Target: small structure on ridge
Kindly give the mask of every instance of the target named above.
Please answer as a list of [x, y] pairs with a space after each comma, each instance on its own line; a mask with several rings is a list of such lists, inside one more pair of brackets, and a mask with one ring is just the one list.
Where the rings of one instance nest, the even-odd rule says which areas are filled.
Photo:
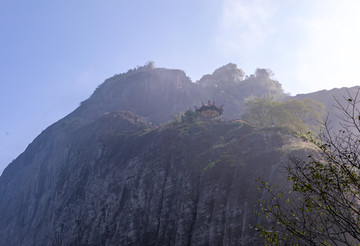
[[218, 107], [215, 105], [215, 101], [212, 103], [211, 104], [210, 99], [207, 104], [202, 103], [202, 105], [199, 109], [196, 105], [195, 107], [194, 105], [196, 112], [200, 112], [201, 115], [206, 118], [213, 118], [221, 116], [223, 112], [223, 105], [222, 105]]

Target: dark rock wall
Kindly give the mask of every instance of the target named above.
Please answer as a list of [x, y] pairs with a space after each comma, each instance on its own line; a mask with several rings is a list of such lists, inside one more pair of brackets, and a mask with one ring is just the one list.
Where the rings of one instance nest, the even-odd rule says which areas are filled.
[[[198, 122], [191, 125], [175, 123], [154, 130], [142, 117], [157, 124], [167, 122], [178, 113], [201, 104], [201, 100], [216, 100], [217, 105], [224, 104], [224, 118], [239, 118], [243, 110], [244, 97], [261, 96], [282, 93], [281, 85], [265, 76], [253, 76], [243, 80], [241, 71], [232, 63], [194, 84], [181, 70], [154, 69], [119, 75], [107, 80], [85, 101], [72, 113], [48, 128], [37, 137], [20, 156], [7, 167], [0, 178], [0, 245], [12, 246], [31, 245], [37, 246], [42, 245], [263, 245], [250, 227], [259, 221], [252, 211], [259, 197], [255, 180], [259, 175], [267, 180], [285, 180], [281, 168], [288, 153], [287, 146], [299, 142], [280, 129], [255, 130], [249, 126], [231, 122]], [[133, 111], [142, 118], [130, 113], [117, 111]], [[225, 70], [234, 74], [222, 74]], [[228, 81], [217, 81], [222, 78]]]
[[285, 152], [280, 149], [293, 140], [282, 133], [280, 129], [270, 129], [258, 132], [248, 126], [237, 123], [211, 122], [202, 122], [190, 125], [175, 123], [156, 130], [144, 130], [143, 124], [130, 130], [126, 120], [120, 114], [110, 114], [92, 123], [76, 129], [67, 135], [56, 137], [56, 127], [41, 135], [35, 140], [26, 152], [11, 165], [19, 168], [17, 172], [7, 169], [0, 180], [0, 209], [1, 213], [0, 232], [0, 245], [216, 245], [262, 245], [251, 226], [258, 222], [253, 210], [259, 196], [255, 179], [259, 176], [276, 179], [280, 176], [280, 163], [284, 162]]

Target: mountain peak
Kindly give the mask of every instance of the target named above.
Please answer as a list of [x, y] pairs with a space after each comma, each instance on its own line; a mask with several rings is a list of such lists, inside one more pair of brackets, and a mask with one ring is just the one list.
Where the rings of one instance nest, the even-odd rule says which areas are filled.
[[[6, 168], [0, 179], [0, 245], [198, 245], [263, 245], [262, 241], [256, 241], [256, 232], [247, 225], [260, 223], [253, 213], [253, 208], [259, 198], [254, 178], [263, 177], [270, 181], [286, 182], [286, 177], [279, 171], [286, 162], [286, 156], [293, 151], [304, 153], [304, 142], [293, 136], [285, 129], [273, 127], [257, 129], [241, 121], [233, 120], [242, 118], [246, 98], [283, 95], [281, 84], [273, 79], [270, 69], [257, 69], [253, 75], [243, 78], [245, 73], [234, 64], [228, 63], [194, 84], [182, 70], [155, 68], [151, 65], [136, 68], [108, 79], [85, 101], [73, 112], [46, 129], [29, 145], [27, 149]], [[158, 124], [169, 122], [174, 116], [199, 104], [201, 100], [210, 100], [225, 106], [222, 120], [173, 121], [158, 128], [152, 127], [149, 121]], [[322, 97], [314, 94], [317, 100]]]
[[228, 63], [228, 64], [216, 69], [211, 75], [209, 74], [203, 76], [203, 77], [197, 82], [203, 86], [216, 86], [216, 87], [222, 84], [229, 84], [236, 83], [242, 81], [244, 76], [244, 72], [240, 69], [238, 69], [236, 64], [230, 63]]
[[215, 70], [212, 75], [215, 76], [225, 76], [225, 78], [230, 78], [234, 80], [234, 82], [238, 82], [242, 80], [244, 76], [244, 74], [243, 70], [239, 69], [236, 64], [232, 63], [228, 63], [228, 64], [221, 67]]

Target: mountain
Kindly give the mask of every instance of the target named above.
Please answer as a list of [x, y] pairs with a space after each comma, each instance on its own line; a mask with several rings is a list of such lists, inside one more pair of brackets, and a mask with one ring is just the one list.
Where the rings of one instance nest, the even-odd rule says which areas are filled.
[[244, 123], [213, 121], [201, 121], [191, 124], [174, 122], [160, 128], [152, 129], [140, 118], [130, 113], [119, 112], [107, 114], [89, 124], [67, 131], [59, 136], [60, 124], [41, 134], [18, 159], [6, 169], [0, 180], [0, 188], [1, 200], [0, 245], [54, 245], [57, 241], [61, 245], [242, 245], [255, 245], [256, 239], [255, 231], [248, 226], [258, 222], [252, 211], [258, 198], [257, 185], [254, 180], [260, 176], [272, 180], [280, 179], [281, 173], [281, 164], [285, 163], [288, 152], [301, 141], [290, 136], [280, 129], [269, 128], [259, 131]]
[[90, 121], [96, 119], [106, 112], [123, 111], [130, 111], [147, 119], [155, 124], [165, 123], [171, 120], [176, 115], [189, 109], [193, 109], [194, 105], [200, 105], [202, 101], [206, 102], [209, 100], [214, 101], [219, 105], [223, 104], [226, 109], [224, 112], [224, 118], [239, 119], [243, 111], [243, 107], [244, 99], [252, 96], [259, 97], [267, 95], [282, 95], [283, 91], [280, 83], [271, 79], [269, 73], [263, 69], [258, 69], [256, 73], [243, 80], [240, 74], [243, 72], [234, 65], [230, 63], [216, 70], [210, 75], [206, 75], [198, 81], [194, 83], [189, 79], [183, 71], [174, 69], [153, 68], [151, 69], [140, 69], [122, 74], [116, 75], [108, 79], [98, 87], [90, 98], [82, 102], [81, 106], [68, 116], [67, 115], [66, 119], [78, 118], [82, 120]]
[[257, 69], [254, 75], [244, 78], [242, 71], [231, 63], [218, 69], [194, 83], [180, 70], [142, 67], [110, 78], [97, 88], [91, 97], [83, 102], [75, 111], [47, 128], [29, 145], [27, 149], [6, 168], [0, 178], [0, 245], [202, 245], [264, 245], [250, 226], [259, 222], [253, 211], [259, 196], [255, 179], [259, 177], [281, 183], [286, 182], [286, 173], [282, 167], [290, 153], [302, 154], [310, 147], [284, 129], [274, 127], [257, 129], [243, 122], [224, 120], [200, 120], [192, 121], [172, 120], [179, 113], [200, 104], [202, 100], [215, 100], [218, 105], [224, 104], [224, 118], [240, 118], [243, 111], [244, 100], [249, 97], [271, 95], [279, 98], [284, 96], [280, 83], [271, 79], [271, 70]]
[[344, 87], [342, 88], [336, 88], [329, 90], [323, 90], [311, 93], [303, 94], [299, 94], [294, 97], [295, 99], [302, 100], [306, 98], [319, 102], [323, 104], [327, 113], [324, 117], [324, 121], [327, 121], [330, 125], [331, 129], [336, 132], [342, 128], [338, 123], [339, 121], [339, 117], [344, 112], [338, 108], [339, 104], [346, 105], [347, 99], [351, 96], [355, 97], [359, 92], [360, 87], [358, 86], [349, 88]]

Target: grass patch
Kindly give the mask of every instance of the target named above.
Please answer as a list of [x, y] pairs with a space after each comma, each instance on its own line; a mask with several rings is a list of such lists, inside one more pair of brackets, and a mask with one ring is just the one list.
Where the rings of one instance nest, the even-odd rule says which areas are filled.
[[213, 161], [211, 162], [207, 163], [209, 164], [204, 168], [204, 172], [205, 171], [211, 168], [215, 165], [215, 162]]

